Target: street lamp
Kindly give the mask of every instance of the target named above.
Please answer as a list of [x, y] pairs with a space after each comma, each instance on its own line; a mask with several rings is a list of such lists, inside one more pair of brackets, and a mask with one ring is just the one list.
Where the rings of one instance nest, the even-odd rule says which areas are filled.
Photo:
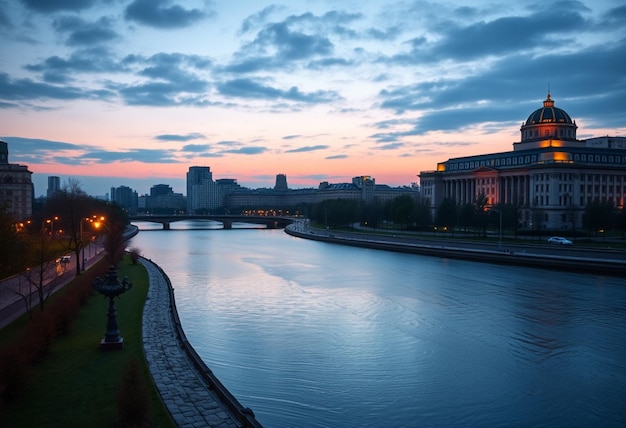
[[96, 278], [92, 283], [93, 288], [97, 290], [102, 295], [109, 298], [109, 304], [107, 314], [107, 326], [105, 336], [100, 345], [102, 349], [122, 349], [124, 341], [120, 334], [116, 318], [116, 310], [114, 298], [125, 292], [131, 288], [132, 284], [125, 276], [120, 283], [115, 266], [111, 266], [106, 276]]
[[80, 234], [81, 258], [83, 262], [79, 261], [79, 265], [81, 266], [80, 270], [83, 271], [85, 270], [85, 253], [83, 239], [84, 232], [84, 228], [83, 223], [88, 222], [93, 223], [97, 230], [103, 223], [100, 223], [99, 220], [103, 221], [105, 217], [99, 217], [94, 215], [91, 217], [87, 217], [81, 218], [80, 225]]

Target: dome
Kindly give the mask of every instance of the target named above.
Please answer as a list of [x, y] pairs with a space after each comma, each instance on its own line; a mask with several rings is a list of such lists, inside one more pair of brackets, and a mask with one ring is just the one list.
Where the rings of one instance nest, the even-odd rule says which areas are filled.
[[525, 124], [527, 126], [545, 123], [552, 123], [573, 124], [571, 117], [563, 110], [554, 106], [554, 100], [550, 99], [552, 98], [549, 92], [546, 99], [543, 103], [543, 107], [534, 111], [528, 118]]

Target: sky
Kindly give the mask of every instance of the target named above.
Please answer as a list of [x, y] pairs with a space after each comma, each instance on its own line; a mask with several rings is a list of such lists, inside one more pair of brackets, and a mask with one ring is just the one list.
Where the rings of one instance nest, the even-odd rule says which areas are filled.
[[607, 135], [626, 136], [626, 6], [622, 0], [548, 1], [437, 1], [333, 0], [265, 2], [260, 0], [0, 0], [0, 138], [9, 145], [9, 162], [27, 165], [33, 176], [36, 197], [45, 194], [49, 175], [78, 180], [84, 190], [95, 197], [107, 194], [111, 187], [129, 186], [143, 195], [155, 184], [169, 184], [176, 192], [185, 194], [185, 176], [190, 166], [210, 166], [214, 179], [235, 178], [240, 185], [251, 188], [274, 187], [276, 174], [286, 174], [290, 188], [317, 187], [322, 180], [340, 184], [362, 174], [374, 177], [377, 183], [398, 186], [418, 182], [419, 171], [434, 170], [437, 163], [454, 157], [508, 151], [520, 137], [520, 126], [550, 93], [556, 104], [577, 121], [579, 139]]

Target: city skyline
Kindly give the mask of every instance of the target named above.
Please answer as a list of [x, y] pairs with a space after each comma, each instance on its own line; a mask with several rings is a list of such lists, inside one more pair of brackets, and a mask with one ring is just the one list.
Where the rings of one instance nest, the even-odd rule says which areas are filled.
[[185, 195], [185, 174], [190, 166], [210, 166], [215, 178], [235, 178], [245, 188], [273, 187], [276, 174], [286, 174], [291, 188], [316, 187], [321, 181], [346, 182], [358, 175], [371, 175], [378, 183], [399, 186], [415, 182], [420, 171], [431, 170], [443, 159], [474, 154], [509, 151], [519, 138], [519, 126], [541, 103], [549, 89], [557, 105], [576, 119], [580, 138], [625, 134], [626, 65], [625, 6], [619, 1], [533, 3], [483, 2], [288, 2], [282, 3], [139, 0], [102, 4], [94, 0], [42, 2], [34, 0], [0, 1], [3, 62], [0, 68], [0, 138], [9, 144], [10, 162], [27, 165], [32, 172], [36, 197], [45, 194], [48, 176], [78, 179], [89, 194], [102, 195], [123, 184], [145, 194], [153, 184], [168, 184]]

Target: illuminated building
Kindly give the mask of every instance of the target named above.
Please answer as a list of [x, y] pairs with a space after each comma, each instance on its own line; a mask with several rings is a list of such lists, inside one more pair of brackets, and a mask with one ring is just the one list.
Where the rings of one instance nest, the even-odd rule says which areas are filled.
[[32, 215], [32, 209], [34, 193], [34, 188], [31, 177], [32, 173], [29, 171], [27, 166], [8, 163], [8, 146], [6, 142], [0, 140], [0, 207], [4, 209], [18, 220], [24, 220], [28, 218]]
[[461, 205], [474, 203], [479, 196], [486, 197], [488, 209], [500, 204], [514, 204], [520, 208], [520, 226], [528, 228], [569, 229], [582, 226], [582, 213], [587, 205], [595, 200], [613, 203], [618, 209], [623, 209], [626, 197], [626, 137], [601, 137], [584, 140], [576, 139], [577, 125], [565, 111], [555, 106], [549, 92], [542, 108], [535, 110], [521, 126], [521, 141], [513, 144], [513, 151], [455, 158], [437, 164], [437, 169], [433, 171], [423, 171], [419, 173], [422, 196], [429, 200], [433, 213], [446, 197], [452, 199]]

